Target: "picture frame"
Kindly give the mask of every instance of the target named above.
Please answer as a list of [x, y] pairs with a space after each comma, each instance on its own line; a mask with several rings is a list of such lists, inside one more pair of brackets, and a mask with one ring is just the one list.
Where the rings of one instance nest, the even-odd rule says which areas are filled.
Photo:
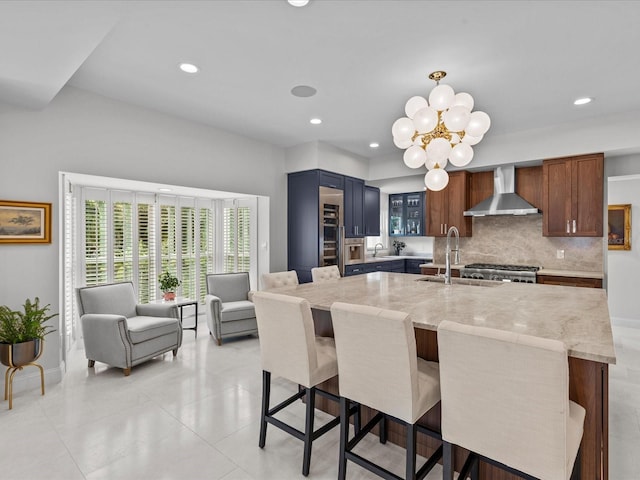
[[631, 204], [621, 204], [617, 205], [608, 205], [608, 250], [631, 250]]
[[18, 201], [0, 200], [0, 244], [46, 244], [51, 243], [51, 203], [42, 203]]

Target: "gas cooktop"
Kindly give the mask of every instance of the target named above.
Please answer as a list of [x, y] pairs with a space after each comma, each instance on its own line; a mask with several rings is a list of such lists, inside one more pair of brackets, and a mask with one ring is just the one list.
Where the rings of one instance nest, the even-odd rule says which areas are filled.
[[541, 268], [536, 266], [513, 265], [497, 264], [474, 263], [472, 264], [468, 264], [463, 268], [484, 269], [488, 269], [509, 271], [532, 272], [536, 272]]

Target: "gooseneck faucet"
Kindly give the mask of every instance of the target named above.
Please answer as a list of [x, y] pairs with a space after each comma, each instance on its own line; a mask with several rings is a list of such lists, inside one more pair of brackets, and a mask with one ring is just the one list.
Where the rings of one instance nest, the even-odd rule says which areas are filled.
[[373, 257], [376, 257], [377, 253], [377, 249], [379, 245], [381, 247], [384, 248], [384, 245], [381, 243], [377, 243], [374, 247], [374, 252]]
[[[455, 226], [451, 226], [447, 233], [446, 245], [445, 258], [445, 274], [444, 281], [445, 285], [451, 285], [451, 256], [452, 250], [454, 253], [454, 264], [458, 265], [460, 261], [459, 250], [459, 231]], [[453, 250], [450, 245], [451, 234], [454, 233], [456, 238], [455, 247]]]

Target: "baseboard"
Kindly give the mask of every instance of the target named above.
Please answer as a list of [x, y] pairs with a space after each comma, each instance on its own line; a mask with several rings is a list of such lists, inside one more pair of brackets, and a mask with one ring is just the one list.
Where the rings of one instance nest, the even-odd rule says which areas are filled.
[[625, 318], [617, 317], [611, 317], [611, 324], [614, 326], [623, 327], [636, 328], [640, 328], [640, 319]]
[[[23, 370], [17, 372], [13, 380], [13, 394], [20, 392], [33, 389], [38, 391], [40, 394], [40, 371], [37, 367], [31, 366], [23, 367]], [[63, 361], [61, 364], [53, 368], [45, 369], [44, 373], [45, 385], [45, 393], [48, 386], [54, 385], [61, 382], [65, 371], [65, 365]]]

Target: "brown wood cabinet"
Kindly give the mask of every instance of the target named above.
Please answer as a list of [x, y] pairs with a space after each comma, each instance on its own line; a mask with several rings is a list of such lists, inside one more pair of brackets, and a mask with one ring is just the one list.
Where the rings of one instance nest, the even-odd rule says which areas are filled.
[[594, 288], [602, 288], [602, 279], [596, 278], [572, 277], [568, 277], [549, 275], [537, 275], [537, 282], [541, 284], [581, 287]]
[[467, 237], [472, 235], [472, 222], [471, 217], [464, 217], [463, 212], [471, 207], [470, 202], [471, 176], [469, 172], [465, 171], [456, 171], [449, 174], [449, 182], [445, 189], [435, 192], [427, 189], [426, 223], [427, 227], [426, 235], [440, 237], [446, 236], [448, 228], [455, 225], [458, 228], [460, 236]]
[[[444, 267], [439, 268], [429, 267], [421, 267], [421, 274], [424, 275], [444, 275], [445, 271]], [[460, 277], [460, 270], [458, 269], [451, 269], [451, 276], [454, 277]]]
[[603, 195], [604, 167], [603, 154], [591, 154], [582, 156], [544, 160], [543, 165], [543, 236], [570, 237], [576, 236], [589, 237], [598, 237], [603, 235]]

